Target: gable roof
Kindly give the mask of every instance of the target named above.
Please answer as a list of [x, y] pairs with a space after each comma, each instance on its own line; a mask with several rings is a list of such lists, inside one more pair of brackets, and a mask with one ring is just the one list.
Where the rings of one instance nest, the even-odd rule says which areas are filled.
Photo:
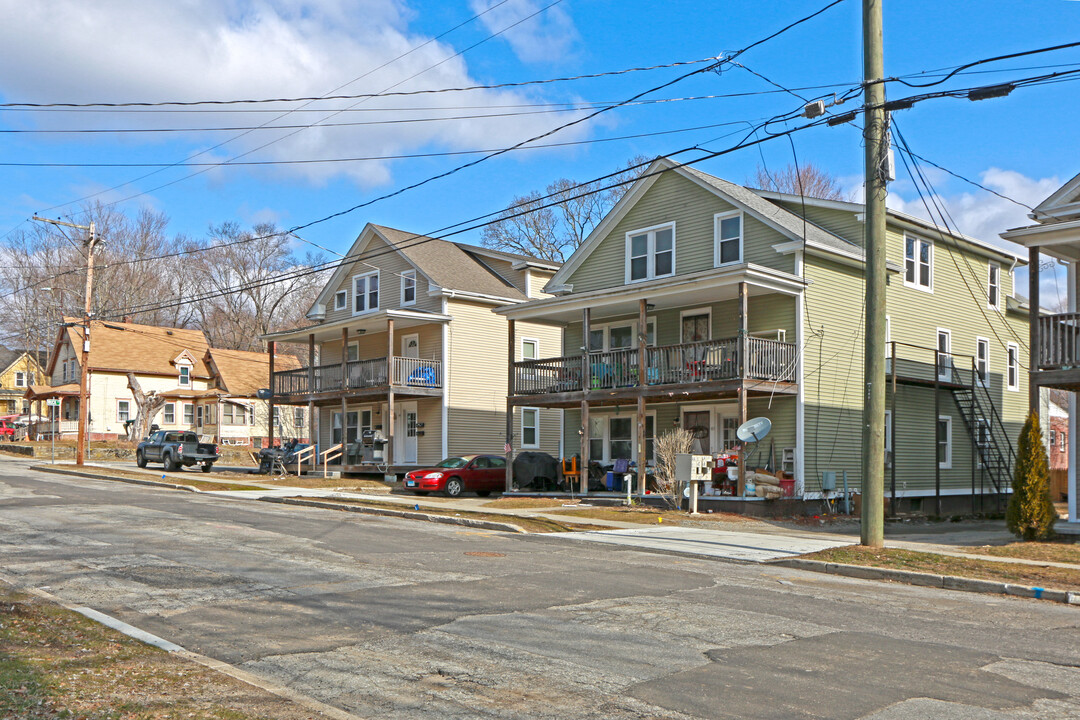
[[[537, 262], [535, 258], [500, 252], [415, 234], [393, 228], [367, 223], [345, 256], [349, 258], [362, 258], [371, 239], [378, 237], [400, 255], [433, 285], [446, 289], [488, 295], [514, 301], [526, 301], [526, 295], [483, 260], [484, 255], [499, 257], [511, 262]], [[338, 266], [323, 288], [309, 312], [309, 318], [320, 313], [318, 308], [327, 306], [335, 290], [347, 276], [357, 271], [356, 266], [362, 262], [358, 259]]]
[[1069, 219], [1074, 219], [1080, 215], [1080, 174], [1077, 174], [1039, 204], [1031, 215], [1032, 218], [1041, 223], [1050, 222], [1058, 222]]
[[[268, 387], [269, 377], [269, 357], [265, 353], [209, 348], [203, 358], [215, 373], [223, 389], [233, 396], [254, 398], [259, 389]], [[275, 356], [275, 371], [301, 369], [301, 363], [295, 356], [282, 354]]]
[[680, 165], [666, 157], [659, 157], [652, 163], [587, 237], [544, 288], [549, 292], [563, 284], [661, 175], [667, 171], [680, 175], [751, 215], [791, 240], [802, 240], [805, 234], [807, 244], [849, 256], [862, 257], [862, 247], [828, 231], [779, 205], [769, 201], [749, 189], [684, 165]]
[[4, 374], [8, 371], [26, 355], [30, 354], [30, 359], [36, 362], [39, 367], [43, 367], [47, 360], [47, 353], [40, 351], [31, 351], [23, 349], [13, 349], [0, 344], [0, 374]]
[[[91, 344], [88, 362], [90, 368], [98, 371], [134, 372], [139, 374], [172, 376], [179, 373], [172, 361], [186, 349], [195, 360], [191, 373], [195, 378], [210, 379], [210, 371], [203, 359], [210, 344], [201, 330], [173, 328], [97, 320], [91, 322], [90, 330]], [[75, 318], [63, 318], [70, 325], [61, 329], [56, 348], [64, 338], [78, 351], [82, 348], [83, 330], [81, 321]], [[54, 349], [46, 372], [51, 374], [58, 354]], [[81, 352], [76, 352], [76, 359], [81, 361]]]

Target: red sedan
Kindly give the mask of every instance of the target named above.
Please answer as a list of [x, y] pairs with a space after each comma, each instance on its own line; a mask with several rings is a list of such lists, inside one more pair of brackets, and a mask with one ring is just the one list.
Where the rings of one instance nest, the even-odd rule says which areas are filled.
[[499, 491], [505, 488], [506, 459], [497, 455], [466, 455], [458, 457], [450, 457], [431, 468], [412, 471], [406, 473], [404, 487], [417, 495], [426, 495], [432, 492], [443, 492], [450, 497], [457, 497], [466, 491], [474, 491], [479, 497], [487, 496], [493, 491]]

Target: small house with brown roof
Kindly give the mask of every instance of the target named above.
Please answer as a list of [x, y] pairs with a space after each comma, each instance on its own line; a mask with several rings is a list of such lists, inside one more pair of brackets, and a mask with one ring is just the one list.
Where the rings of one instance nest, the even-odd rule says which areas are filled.
[[[260, 385], [255, 378], [268, 376], [268, 359], [264, 354], [212, 349], [201, 330], [161, 327], [122, 322], [92, 321], [90, 328], [90, 348], [88, 360], [89, 416], [88, 439], [107, 440], [126, 437], [126, 424], [135, 420], [138, 410], [126, 376], [132, 372], [144, 392], [157, 391], [167, 402], [151, 422], [165, 429], [193, 430], [222, 444], [257, 445], [268, 436], [269, 404], [255, 396]], [[61, 400], [55, 432], [61, 436], [77, 434], [83, 334], [82, 322], [68, 317], [58, 333], [44, 373], [52, 387], [31, 387], [26, 397], [33, 400], [57, 397]], [[275, 433], [297, 436], [296, 420], [306, 427], [305, 416], [294, 417], [289, 407]], [[283, 361], [296, 368], [300, 363], [292, 358]]]
[[28, 414], [31, 410], [29, 401], [25, 400], [24, 396], [28, 388], [43, 381], [44, 373], [42, 366], [46, 360], [44, 352], [8, 348], [0, 344], [0, 414]]
[[[266, 340], [307, 345], [311, 362], [308, 368], [281, 371], [278, 354], [272, 384], [274, 403], [304, 403], [313, 409], [320, 446], [324, 450], [342, 443], [344, 472], [400, 472], [440, 462], [444, 457], [472, 453], [503, 453], [507, 427], [506, 402], [509, 333], [507, 322], [491, 310], [546, 296], [541, 290], [559, 266], [533, 258], [414, 234], [379, 225], [367, 224], [308, 312], [312, 325], [265, 336]], [[521, 408], [511, 418], [515, 448], [559, 453], [562, 411]], [[518, 328], [519, 343], [512, 349], [517, 359], [563, 352], [560, 327], [522, 322]], [[367, 430], [380, 430], [388, 439], [384, 464], [365, 462], [359, 441]]]

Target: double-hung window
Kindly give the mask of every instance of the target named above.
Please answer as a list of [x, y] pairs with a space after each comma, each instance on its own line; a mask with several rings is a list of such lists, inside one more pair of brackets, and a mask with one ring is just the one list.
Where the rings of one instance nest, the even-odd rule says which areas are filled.
[[294, 408], [293, 415], [294, 415], [293, 420], [294, 428], [300, 429], [304, 427], [305, 423], [305, 416], [303, 408]]
[[413, 270], [401, 272], [401, 305], [411, 305], [415, 304], [416, 298], [416, 272]]
[[926, 240], [911, 236], [905, 236], [905, 270], [904, 283], [908, 286], [932, 291], [933, 244]]
[[714, 263], [717, 267], [728, 264], [742, 262], [743, 217], [741, 211], [734, 211], [714, 215], [715, 253]]
[[634, 282], [669, 276], [674, 273], [675, 257], [675, 225], [671, 224], [628, 233], [626, 237], [626, 282]]
[[539, 448], [539, 410], [536, 408], [522, 408], [521, 415], [521, 448]]
[[939, 416], [938, 421], [937, 444], [937, 458], [940, 469], [951, 469], [952, 465], [952, 438], [951, 434], [952, 422], [952, 417], [948, 416]]
[[186, 402], [183, 406], [183, 420], [184, 424], [189, 426], [194, 424], [194, 405]]
[[130, 419], [130, 401], [126, 400], [117, 400], [117, 423], [127, 423]]
[[353, 288], [354, 300], [353, 315], [373, 311], [379, 309], [379, 272], [369, 273], [353, 277]]
[[15, 381], [15, 386], [20, 388], [26, 386], [25, 378], [25, 374], [22, 372], [16, 372]]
[[164, 415], [163, 422], [168, 425], [175, 424], [175, 403], [166, 403], [164, 407]]
[[982, 338], [977, 338], [976, 357], [976, 365], [979, 382], [984, 386], [989, 386], [989, 357], [990, 345], [989, 340]]
[[191, 379], [190, 376], [191, 370], [190, 366], [184, 365], [179, 365], [179, 385], [182, 387], [189, 387], [191, 383]]
[[1007, 344], [1007, 388], [1011, 391], [1019, 391], [1019, 363], [1018, 358], [1019, 348], [1018, 344], [1011, 342]]
[[988, 304], [991, 309], [999, 309], [1000, 305], [1000, 265], [994, 263], [990, 263], [988, 273]]
[[230, 403], [224, 403], [222, 411], [222, 424], [229, 425], [234, 424], [234, 406]]

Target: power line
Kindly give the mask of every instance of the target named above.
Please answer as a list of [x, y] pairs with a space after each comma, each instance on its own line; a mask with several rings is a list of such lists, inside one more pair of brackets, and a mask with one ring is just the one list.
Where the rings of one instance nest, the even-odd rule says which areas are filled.
[[1044, 53], [1069, 48], [1080, 47], [1080, 41], [997, 56], [978, 60], [961, 65], [954, 69], [936, 82], [922, 84], [912, 83], [898, 77], [887, 78], [884, 82], [895, 81], [912, 88], [928, 87], [941, 84], [966, 69], [987, 63]]

